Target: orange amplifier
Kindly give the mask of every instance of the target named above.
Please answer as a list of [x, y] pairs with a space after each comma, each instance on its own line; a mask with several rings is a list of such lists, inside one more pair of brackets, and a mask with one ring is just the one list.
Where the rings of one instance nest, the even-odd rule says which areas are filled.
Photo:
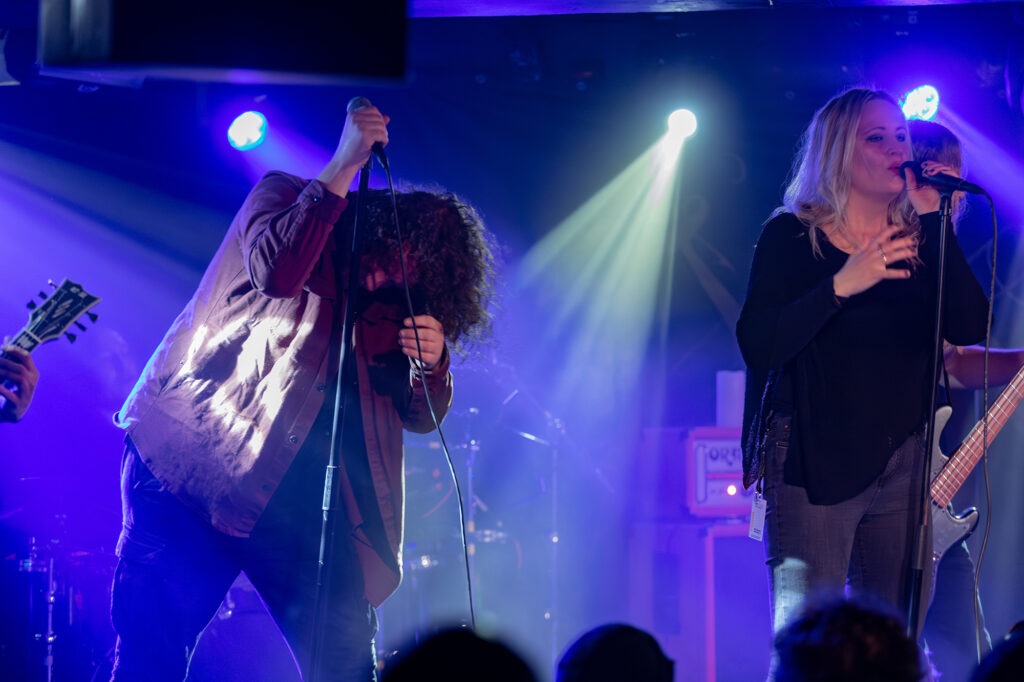
[[739, 427], [694, 427], [688, 434], [685, 450], [685, 470], [686, 506], [691, 515], [703, 517], [748, 517], [751, 509], [753, 490], [745, 491], [742, 485], [742, 454]]

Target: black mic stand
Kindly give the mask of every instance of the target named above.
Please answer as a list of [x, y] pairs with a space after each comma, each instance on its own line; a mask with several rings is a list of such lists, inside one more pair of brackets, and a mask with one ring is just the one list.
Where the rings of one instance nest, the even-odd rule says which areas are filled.
[[[352, 340], [359, 283], [361, 248], [359, 236], [361, 209], [367, 193], [372, 160], [372, 156], [361, 169], [358, 193], [356, 199], [348, 272], [348, 291], [336, 293], [336, 303], [333, 346], [338, 348], [337, 380], [335, 387], [335, 402], [330, 444], [330, 454], [325, 473], [323, 500], [323, 518], [318, 566], [313, 639], [310, 654], [311, 682], [320, 682], [325, 674], [323, 667], [325, 633], [330, 591], [331, 563], [335, 553], [336, 525], [336, 513], [338, 505], [338, 472], [341, 460], [341, 450], [344, 440], [347, 411], [343, 409], [346, 393], [355, 383], [355, 364], [347, 361], [352, 351]], [[336, 244], [335, 269], [336, 280], [342, 269], [341, 248]], [[337, 303], [343, 299], [340, 332], [337, 323]]]
[[[931, 373], [925, 448], [921, 466], [918, 505], [919, 518], [910, 549], [910, 569], [907, 581], [907, 633], [915, 642], [919, 638], [928, 604], [923, 597], [925, 572], [933, 569], [930, 484], [931, 480], [931, 459], [937, 445], [937, 436], [934, 432], [935, 428], [936, 401], [939, 377], [939, 364], [943, 349], [943, 332], [942, 328], [947, 245], [947, 233], [951, 220], [952, 204], [951, 199], [953, 190], [940, 187], [936, 187], [940, 194], [940, 220], [936, 291], [936, 304], [933, 331], [933, 346], [931, 350]], [[927, 585], [930, 592], [932, 575], [930, 571]]]

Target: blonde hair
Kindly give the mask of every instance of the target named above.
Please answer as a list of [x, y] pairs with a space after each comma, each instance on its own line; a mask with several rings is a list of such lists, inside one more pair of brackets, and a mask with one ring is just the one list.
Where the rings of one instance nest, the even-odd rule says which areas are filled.
[[[868, 102], [880, 99], [899, 107], [895, 99], [884, 91], [868, 88], [851, 88], [835, 96], [817, 112], [801, 138], [800, 150], [795, 159], [789, 182], [785, 190], [783, 204], [773, 212], [773, 216], [790, 211], [808, 227], [808, 234], [814, 253], [821, 257], [820, 239], [827, 225], [830, 233], [837, 232], [850, 243], [856, 243], [847, 228], [845, 215], [852, 175], [851, 169], [858, 127], [863, 110]], [[903, 227], [902, 234], [911, 234], [919, 231], [919, 221], [905, 193], [901, 192], [888, 206], [889, 223]]]

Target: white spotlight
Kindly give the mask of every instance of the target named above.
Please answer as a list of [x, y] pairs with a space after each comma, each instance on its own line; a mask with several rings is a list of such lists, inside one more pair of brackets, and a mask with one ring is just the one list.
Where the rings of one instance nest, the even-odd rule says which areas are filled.
[[267, 131], [267, 120], [262, 113], [255, 111], [248, 111], [235, 118], [228, 130], [227, 135], [232, 146], [240, 151], [244, 151], [254, 148], [264, 141]]
[[669, 116], [667, 122], [669, 132], [673, 135], [677, 135], [683, 139], [690, 137], [697, 131], [697, 120], [695, 115], [690, 111], [686, 109], [679, 109], [672, 112]]

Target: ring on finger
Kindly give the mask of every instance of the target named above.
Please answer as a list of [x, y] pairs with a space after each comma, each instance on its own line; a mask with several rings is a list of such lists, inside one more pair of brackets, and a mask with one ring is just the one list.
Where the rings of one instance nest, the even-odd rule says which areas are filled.
[[888, 263], [887, 256], [884, 249], [881, 244], [878, 244], [878, 249], [884, 265], [887, 266]]

